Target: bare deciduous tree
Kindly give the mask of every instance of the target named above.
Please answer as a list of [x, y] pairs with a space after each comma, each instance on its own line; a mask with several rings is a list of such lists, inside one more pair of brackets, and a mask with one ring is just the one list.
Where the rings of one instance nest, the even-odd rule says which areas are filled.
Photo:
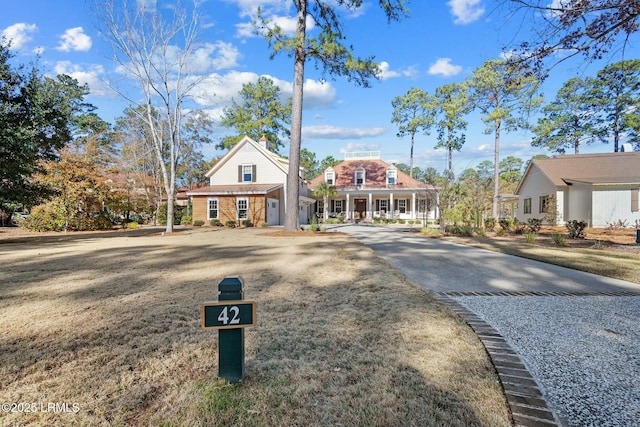
[[[119, 95], [138, 108], [131, 109], [150, 130], [154, 153], [160, 164], [168, 205], [167, 218], [173, 218], [173, 211], [177, 165], [184, 144], [181, 133], [186, 104], [194, 87], [203, 80], [190, 71], [193, 64], [192, 56], [198, 47], [198, 37], [200, 33], [199, 12], [196, 2], [188, 12], [177, 3], [169, 10], [158, 11], [154, 8], [147, 8], [143, 2], [122, 0], [107, 0], [95, 2], [95, 11], [101, 23], [103, 33], [113, 50], [113, 59], [119, 66], [127, 81], [133, 80], [136, 84], [133, 92], [129, 86], [110, 84]], [[173, 221], [167, 221], [166, 232], [173, 232]], [[160, 121], [155, 112], [160, 114]]]

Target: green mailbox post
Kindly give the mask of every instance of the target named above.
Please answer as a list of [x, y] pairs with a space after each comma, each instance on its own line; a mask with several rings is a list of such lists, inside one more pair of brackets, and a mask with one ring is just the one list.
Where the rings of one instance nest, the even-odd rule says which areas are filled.
[[244, 327], [256, 325], [256, 303], [252, 301], [243, 301], [243, 283], [240, 277], [225, 277], [218, 285], [218, 302], [207, 302], [201, 305], [201, 326], [203, 330], [218, 330], [219, 338], [219, 377], [224, 379], [231, 383], [237, 383], [242, 380], [244, 372]]

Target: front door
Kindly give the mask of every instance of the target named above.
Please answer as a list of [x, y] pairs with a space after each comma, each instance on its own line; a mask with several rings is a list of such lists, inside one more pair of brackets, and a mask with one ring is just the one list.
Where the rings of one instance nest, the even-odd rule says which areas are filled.
[[354, 199], [355, 209], [355, 218], [357, 219], [361, 219], [366, 218], [366, 199]]

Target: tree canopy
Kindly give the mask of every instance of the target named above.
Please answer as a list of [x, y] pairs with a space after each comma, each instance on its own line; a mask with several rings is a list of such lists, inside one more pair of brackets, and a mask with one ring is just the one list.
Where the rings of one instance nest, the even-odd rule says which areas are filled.
[[414, 147], [416, 134], [420, 133], [427, 134], [429, 130], [434, 123], [433, 100], [431, 96], [426, 92], [418, 88], [410, 88], [405, 95], [395, 97], [391, 102], [393, 109], [391, 122], [399, 126], [397, 136], [402, 137], [406, 135], [410, 135], [410, 155], [409, 176], [413, 178]]
[[228, 149], [234, 146], [245, 134], [257, 141], [264, 135], [269, 141], [271, 150], [276, 152], [284, 146], [282, 140], [283, 136], [287, 138], [291, 135], [288, 127], [291, 122], [291, 99], [282, 104], [280, 90], [269, 77], [260, 76], [256, 83], [248, 83], [244, 84], [239, 94], [242, 100], [240, 104], [234, 100], [232, 106], [224, 109], [221, 125], [235, 129], [236, 134], [223, 138], [216, 148], [221, 149]]
[[564, 154], [566, 149], [571, 149], [575, 154], [579, 154], [580, 146], [584, 144], [589, 144], [604, 137], [604, 133], [598, 129], [598, 122], [599, 102], [594, 96], [591, 81], [575, 77], [565, 82], [558, 92], [555, 99], [543, 108], [543, 115], [532, 128], [534, 135], [531, 146], [538, 147], [543, 147], [551, 151]]
[[[556, 63], [580, 55], [588, 61], [600, 59], [617, 50], [624, 53], [624, 47], [636, 37], [640, 20], [640, 3], [636, 0], [582, 0], [560, 1], [538, 0], [506, 0], [502, 2], [523, 22], [523, 26], [529, 25], [532, 31], [523, 33], [527, 39], [519, 44], [517, 52], [511, 58], [517, 61], [526, 60], [541, 76], [546, 73], [545, 61], [550, 58]], [[512, 50], [509, 46], [507, 50]]]
[[[538, 79], [528, 73], [516, 64], [513, 64], [503, 60], [489, 60], [475, 70], [470, 82], [471, 94], [475, 108], [479, 109], [483, 115], [482, 119], [487, 125], [487, 132], [494, 133], [494, 165], [499, 165], [500, 160], [499, 155], [500, 136], [502, 130], [509, 131], [529, 127], [528, 116], [543, 100], [537, 93], [540, 83]], [[494, 186], [492, 216], [497, 218], [498, 212], [499, 182], [499, 169], [495, 166], [494, 177]]]
[[0, 46], [0, 183], [0, 209], [11, 211], [22, 206], [31, 207], [39, 202], [48, 194], [46, 186], [33, 180], [34, 174], [42, 171], [42, 161], [58, 158], [60, 149], [72, 140], [78, 117], [94, 108], [82, 101], [88, 92], [87, 87], [79, 85], [77, 81], [66, 75], [59, 75], [54, 78], [43, 76], [36, 67], [13, 66], [10, 61], [12, 57], [9, 47], [2, 42]]

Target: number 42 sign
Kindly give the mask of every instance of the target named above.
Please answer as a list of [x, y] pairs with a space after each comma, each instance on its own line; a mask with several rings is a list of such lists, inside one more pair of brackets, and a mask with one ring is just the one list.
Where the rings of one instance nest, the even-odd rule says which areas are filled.
[[256, 325], [256, 303], [252, 301], [243, 301], [206, 302], [202, 304], [201, 311], [201, 326], [203, 330], [213, 330], [242, 328]]

